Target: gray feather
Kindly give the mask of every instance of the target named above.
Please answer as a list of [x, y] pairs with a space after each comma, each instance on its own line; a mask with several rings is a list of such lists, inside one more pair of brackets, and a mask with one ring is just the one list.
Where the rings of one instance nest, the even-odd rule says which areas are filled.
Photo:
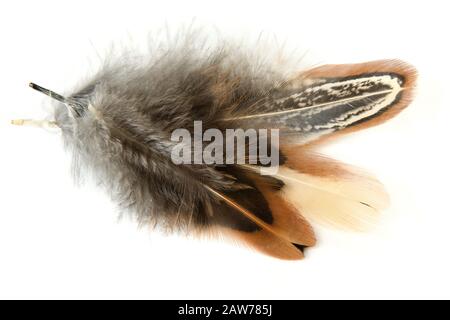
[[[197, 227], [203, 228], [224, 220], [222, 211], [230, 209], [212, 194], [208, 188], [231, 194], [244, 189], [251, 189], [248, 183], [237, 180], [228, 168], [211, 165], [175, 165], [169, 157], [176, 143], [170, 140], [171, 132], [178, 128], [192, 129], [194, 120], [202, 120], [204, 130], [211, 128], [223, 129], [236, 126], [221, 120], [235, 109], [243, 108], [259, 100], [282, 81], [282, 75], [268, 65], [258, 67], [258, 63], [231, 47], [223, 46], [214, 49], [190, 45], [192, 39], [185, 39], [182, 43], [151, 57], [146, 56], [138, 57], [122, 56], [107, 62], [101, 70], [80, 89], [70, 95], [69, 99], [85, 107], [82, 116], [74, 117], [63, 104], [57, 105], [55, 118], [57, 125], [61, 127], [66, 145], [72, 152], [74, 167], [84, 172], [93, 172], [101, 185], [105, 186], [122, 208], [131, 210], [140, 222], [159, 226], [171, 230], [175, 228], [185, 230]], [[257, 193], [253, 198], [262, 197]]]

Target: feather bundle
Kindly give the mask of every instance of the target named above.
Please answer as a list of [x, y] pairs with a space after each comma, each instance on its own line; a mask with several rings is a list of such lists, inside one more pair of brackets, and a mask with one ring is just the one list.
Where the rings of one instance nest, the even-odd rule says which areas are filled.
[[[121, 207], [133, 213], [140, 222], [167, 230], [199, 234], [222, 233], [267, 254], [282, 259], [303, 259], [304, 248], [314, 246], [316, 241], [313, 229], [308, 221], [321, 221], [335, 226], [360, 229], [387, 205], [387, 196], [381, 184], [374, 178], [359, 170], [319, 155], [314, 150], [316, 145], [339, 135], [378, 124], [396, 115], [411, 101], [416, 74], [414, 68], [399, 60], [388, 60], [349, 65], [328, 65], [288, 75], [268, 59], [256, 60], [233, 47], [222, 46], [212, 49], [189, 45], [189, 40], [148, 57], [128, 57], [105, 63], [104, 67], [85, 84], [65, 98], [36, 85], [32, 86], [58, 100], [52, 124], [60, 128], [66, 145], [72, 151], [75, 167], [92, 171]], [[279, 170], [273, 174], [264, 174], [265, 167], [258, 158], [256, 163], [208, 164], [204, 163], [178, 164], [173, 162], [171, 156], [178, 143], [172, 139], [172, 133], [181, 127], [194, 135], [194, 124], [201, 120], [203, 132], [211, 128], [223, 133], [228, 129], [279, 129], [280, 142], [276, 150], [279, 154]]]

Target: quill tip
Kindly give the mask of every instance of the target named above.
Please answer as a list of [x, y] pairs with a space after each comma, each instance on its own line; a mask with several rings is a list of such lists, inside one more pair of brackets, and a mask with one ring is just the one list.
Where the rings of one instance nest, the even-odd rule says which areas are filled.
[[11, 123], [13, 125], [21, 126], [24, 125], [25, 121], [24, 119], [14, 119], [16, 120], [11, 120], [10, 124]]
[[16, 119], [9, 122], [13, 125], [20, 126], [26, 126], [39, 127], [47, 129], [52, 129], [59, 128], [58, 124], [54, 121], [43, 120], [23, 119]]
[[67, 99], [63, 96], [53, 91], [40, 86], [32, 82], [30, 82], [28, 86], [35, 90], [36, 90], [54, 99], [63, 103], [67, 103]]

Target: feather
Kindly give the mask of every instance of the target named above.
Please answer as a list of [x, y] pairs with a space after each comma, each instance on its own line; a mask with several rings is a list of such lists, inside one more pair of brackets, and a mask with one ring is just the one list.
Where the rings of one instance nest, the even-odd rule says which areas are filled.
[[250, 110], [240, 110], [225, 120], [246, 121], [248, 126], [258, 125], [264, 127], [268, 125], [283, 128], [287, 135], [293, 135], [296, 143], [304, 144], [331, 136], [336, 136], [336, 132], [347, 132], [382, 123], [397, 114], [411, 102], [416, 75], [414, 68], [400, 60], [383, 60], [373, 62], [349, 65], [326, 65], [308, 71], [289, 81], [275, 93], [260, 100], [251, 106]]
[[[318, 221], [341, 227], [359, 229], [387, 205], [387, 196], [379, 182], [361, 171], [318, 155], [314, 151], [315, 143], [348, 132], [381, 123], [399, 112], [411, 101], [416, 73], [411, 66], [396, 60], [379, 61], [352, 65], [328, 65], [290, 76], [264, 59], [259, 61], [237, 47], [226, 44], [216, 49], [196, 45], [188, 38], [164, 50], [159, 47], [152, 56], [126, 56], [108, 62], [88, 81], [66, 97], [32, 83], [31, 87], [57, 100], [53, 121], [15, 120], [13, 124], [51, 125], [60, 128], [65, 145], [72, 154], [75, 171], [92, 172], [122, 209], [130, 212], [138, 222], [171, 232], [176, 231], [202, 235], [219, 232], [268, 255], [282, 259], [302, 259], [305, 248], [316, 245], [316, 237], [309, 221]], [[202, 158], [207, 141], [198, 139], [207, 131], [224, 135], [231, 129], [280, 131], [281, 146], [266, 136], [258, 135], [256, 143], [245, 140], [245, 163], [228, 162], [230, 154], [218, 157], [222, 162], [177, 162], [173, 160], [174, 150], [183, 151], [183, 155], [190, 159]], [[275, 155], [280, 169], [270, 175], [265, 174], [269, 169], [261, 154], [263, 147], [271, 149], [271, 156]], [[172, 139], [177, 129], [190, 137], [186, 140]], [[216, 151], [226, 147], [225, 141], [216, 140]], [[256, 147], [258, 152], [254, 164], [249, 150]], [[196, 123], [202, 123], [201, 132], [197, 132]], [[232, 148], [231, 157], [237, 154]]]

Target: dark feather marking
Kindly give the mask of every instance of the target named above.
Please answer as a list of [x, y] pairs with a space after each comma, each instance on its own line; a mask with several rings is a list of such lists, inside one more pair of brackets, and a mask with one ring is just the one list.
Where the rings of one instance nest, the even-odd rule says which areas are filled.
[[294, 243], [292, 243], [295, 247], [303, 253], [304, 253], [305, 249], [309, 247], [302, 245], [301, 245]]
[[[233, 176], [239, 181], [248, 187], [248, 188], [236, 191], [231, 191], [225, 192], [226, 196], [235, 201], [241, 206], [269, 225], [273, 224], [273, 216], [268, 203], [263, 195], [256, 187], [251, 178], [248, 177], [243, 171], [236, 167], [230, 166], [232, 167], [223, 167], [222, 170]], [[225, 204], [226, 207], [222, 208], [219, 214], [215, 215], [215, 221], [220, 225], [227, 226], [234, 229], [247, 232], [252, 232], [260, 230], [261, 228], [235, 209]], [[281, 188], [283, 183], [280, 180], [270, 177], [273, 187], [276, 188]]]

